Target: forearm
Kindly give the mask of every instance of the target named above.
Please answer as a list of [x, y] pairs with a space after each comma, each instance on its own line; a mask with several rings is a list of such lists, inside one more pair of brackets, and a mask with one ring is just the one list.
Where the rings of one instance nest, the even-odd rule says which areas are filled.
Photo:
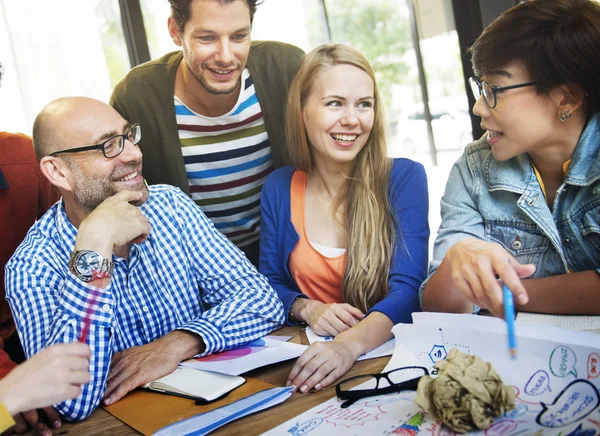
[[179, 361], [185, 360], [203, 352], [205, 350], [206, 346], [201, 336], [188, 331], [180, 330], [176, 330], [171, 332], [156, 341], [161, 343], [161, 347], [165, 347], [171, 355], [176, 356]]
[[522, 311], [557, 314], [600, 315], [600, 274], [593, 270], [535, 279], [524, 279], [523, 283], [529, 296], [529, 302], [525, 305], [517, 305], [517, 309]]
[[445, 257], [439, 267], [426, 284], [423, 292], [422, 303], [422, 307], [424, 311], [439, 312], [462, 313], [471, 313], [473, 310], [473, 305], [468, 301], [464, 295], [453, 283], [449, 263]]
[[[109, 289], [91, 288], [68, 273], [62, 280], [63, 288], [59, 290], [51, 290], [45, 283], [33, 283], [33, 288], [17, 288], [11, 296], [11, 304], [25, 353], [29, 358], [52, 344], [75, 342], [79, 340], [90, 301], [90, 295], [95, 295], [93, 305], [89, 310], [90, 324], [86, 340], [92, 350], [89, 369], [91, 376], [90, 382], [83, 387], [83, 392], [77, 399], [59, 404], [55, 407], [64, 418], [75, 421], [83, 419], [93, 412], [102, 397], [114, 348], [111, 330], [114, 318], [114, 299]], [[53, 277], [51, 283], [59, 279]]]
[[393, 327], [393, 322], [385, 315], [379, 312], [372, 312], [355, 326], [341, 333], [335, 337], [334, 342], [338, 342], [347, 349], [351, 351], [356, 358], [369, 351], [383, 344], [393, 336], [391, 331]]
[[273, 290], [268, 285], [262, 276], [259, 281], [247, 283], [241, 291], [239, 288], [227, 293], [230, 298], [216, 302], [211, 302], [212, 308], [179, 328], [199, 335], [204, 341], [205, 347], [201, 354], [206, 355], [244, 345], [271, 332], [283, 324], [284, 320], [283, 306]]

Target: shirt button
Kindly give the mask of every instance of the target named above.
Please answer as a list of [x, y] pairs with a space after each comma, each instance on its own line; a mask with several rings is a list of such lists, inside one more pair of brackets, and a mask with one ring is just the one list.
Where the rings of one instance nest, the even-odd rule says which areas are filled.
[[102, 307], [102, 311], [105, 312], [105, 313], [110, 311], [110, 307], [109, 304], [104, 304]]
[[521, 249], [523, 244], [522, 243], [520, 240], [517, 239], [512, 242], [511, 246], [514, 250], [518, 250]]
[[142, 310], [147, 313], [148, 311], [149, 313], [149, 310], [147, 306], [143, 306]]
[[569, 245], [570, 241], [571, 240], [567, 237], [566, 236], [563, 240], [563, 241], [565, 245]]

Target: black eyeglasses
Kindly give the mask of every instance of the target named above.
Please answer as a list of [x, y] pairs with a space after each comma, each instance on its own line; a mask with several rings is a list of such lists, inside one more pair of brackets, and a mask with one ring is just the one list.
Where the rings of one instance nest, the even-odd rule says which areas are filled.
[[476, 100], [478, 100], [482, 94], [486, 103], [492, 109], [496, 107], [497, 103], [497, 93], [502, 91], [536, 85], [536, 81], [500, 87], [494, 86], [476, 77], [471, 77], [469, 80], [469, 84], [472, 92]]
[[141, 128], [140, 124], [136, 123], [130, 126], [123, 134], [114, 136], [99, 144], [85, 146], [61, 150], [50, 153], [49, 156], [52, 156], [63, 153], [73, 153], [99, 149], [101, 150], [106, 158], [113, 158], [121, 154], [124, 148], [125, 140], [127, 140], [134, 144], [138, 144], [141, 138]]
[[[405, 390], [416, 390], [420, 379], [425, 375], [429, 375], [429, 371], [425, 367], [413, 366], [408, 367], [401, 367], [385, 373], [377, 374], [360, 375], [344, 380], [336, 385], [336, 395], [340, 400], [345, 400], [341, 405], [342, 408], [347, 408], [355, 402], [361, 399], [373, 396], [399, 392]], [[355, 389], [351, 388], [361, 384], [370, 382], [368, 388]], [[382, 380], [387, 381], [387, 385], [382, 385]]]

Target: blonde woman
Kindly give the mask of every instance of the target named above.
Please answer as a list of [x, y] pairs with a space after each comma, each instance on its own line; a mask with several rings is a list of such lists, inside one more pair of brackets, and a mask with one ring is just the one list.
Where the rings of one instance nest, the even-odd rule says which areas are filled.
[[382, 107], [373, 69], [361, 53], [350, 47], [336, 44], [318, 47], [304, 58], [290, 89], [286, 115], [288, 144], [294, 166], [278, 169], [268, 177], [261, 194], [262, 212], [260, 267], [284, 303], [288, 324], [308, 324], [319, 335], [335, 336], [334, 340], [313, 344], [297, 361], [288, 378], [288, 385], [296, 385], [302, 393], [327, 386], [343, 375], [360, 355], [382, 344], [390, 338], [393, 325], [400, 322], [411, 322], [411, 312], [419, 311], [418, 288], [425, 277], [428, 254], [428, 199], [426, 175], [422, 166], [407, 159], [388, 159]]

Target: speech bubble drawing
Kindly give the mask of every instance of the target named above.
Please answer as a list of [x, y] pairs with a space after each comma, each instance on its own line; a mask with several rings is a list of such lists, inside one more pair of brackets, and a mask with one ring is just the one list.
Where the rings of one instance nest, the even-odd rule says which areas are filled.
[[551, 405], [540, 403], [542, 410], [536, 418], [536, 422], [541, 426], [553, 428], [560, 427], [579, 421], [594, 411], [600, 404], [600, 398], [597, 388], [590, 382], [583, 379], [578, 379], [573, 381], [559, 393]]
[[511, 434], [515, 431], [519, 424], [515, 421], [510, 419], [506, 419], [504, 420], [498, 421], [493, 424], [489, 428], [485, 430], [484, 434], [487, 436], [503, 436]]
[[543, 370], [538, 370], [532, 375], [526, 384], [524, 388], [524, 392], [529, 395], [534, 396], [543, 394], [547, 390], [551, 392], [549, 384], [550, 382], [550, 378], [547, 372]]
[[510, 410], [504, 413], [504, 417], [513, 419], [521, 416], [528, 412], [528, 406], [524, 404], [517, 404], [514, 410]]
[[317, 427], [323, 422], [323, 418], [314, 418], [306, 422], [300, 423], [296, 423], [296, 425], [291, 428], [287, 430], [293, 436], [301, 436], [305, 435], [313, 430]]
[[587, 379], [597, 378], [600, 374], [600, 356], [596, 353], [592, 353], [588, 355], [587, 364]]
[[577, 359], [573, 350], [566, 346], [561, 345], [555, 348], [551, 353], [549, 362], [550, 370], [556, 377], [565, 377], [570, 374], [573, 374], [576, 379], [577, 373], [575, 366]]

